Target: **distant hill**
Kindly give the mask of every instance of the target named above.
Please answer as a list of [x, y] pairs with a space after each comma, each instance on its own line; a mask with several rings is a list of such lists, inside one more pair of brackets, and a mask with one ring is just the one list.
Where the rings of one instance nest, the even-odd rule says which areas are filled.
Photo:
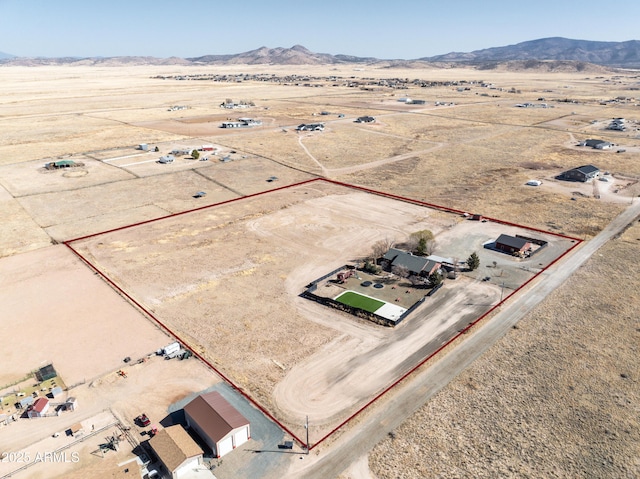
[[640, 41], [634, 40], [623, 42], [599, 42], [555, 37], [529, 41], [507, 46], [490, 48], [466, 53], [454, 52], [442, 55], [411, 60], [393, 59], [382, 60], [371, 57], [360, 57], [342, 54], [315, 53], [298, 44], [290, 48], [273, 48], [263, 47], [239, 54], [207, 55], [189, 58], [162, 58], [139, 56], [103, 57], [80, 58], [76, 57], [54, 58], [22, 58], [0, 53], [0, 64], [28, 66], [49, 65], [91, 65], [102, 66], [143, 65], [204, 65], [208, 64], [223, 65], [243, 64], [250, 65], [313, 65], [336, 64], [365, 64], [383, 68], [423, 68], [427, 66], [434, 68], [448, 68], [459, 64], [481, 69], [496, 69], [501, 64], [503, 69], [554, 71], [595, 71], [598, 65], [605, 67], [640, 68]]
[[0, 59], [7, 59], [15, 57], [13, 56], [15, 55], [8, 54], [0, 51]]
[[348, 63], [359, 63], [374, 62], [378, 60], [374, 58], [366, 58], [344, 55], [334, 55], [322, 53], [314, 53], [300, 45], [296, 45], [291, 48], [272, 48], [262, 47], [258, 49], [243, 53], [231, 55], [209, 55], [186, 59], [195, 63], [216, 64], [246, 64], [250, 65], [261, 64], [296, 65], [323, 64]]
[[454, 52], [438, 56], [420, 58], [420, 60], [431, 62], [455, 62], [472, 63], [534, 60], [578, 61], [613, 67], [640, 68], [640, 41], [634, 40], [623, 42], [604, 42], [581, 40], [575, 40], [558, 37], [553, 37], [523, 42], [513, 45], [491, 48], [465, 53]]

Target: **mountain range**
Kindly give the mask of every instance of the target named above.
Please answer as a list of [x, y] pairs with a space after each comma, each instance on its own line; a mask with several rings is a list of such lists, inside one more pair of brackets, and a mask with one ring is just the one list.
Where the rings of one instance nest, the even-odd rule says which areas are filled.
[[540, 62], [554, 62], [562, 68], [566, 68], [571, 61], [583, 66], [574, 65], [579, 71], [587, 63], [609, 67], [640, 68], [640, 41], [636, 40], [621, 42], [605, 42], [569, 39], [558, 37], [553, 37], [523, 42], [513, 45], [483, 49], [465, 53], [457, 52], [411, 60], [383, 60], [375, 58], [312, 52], [299, 44], [289, 48], [271, 48], [263, 47], [239, 54], [211, 55], [189, 58], [163, 58], [132, 56], [79, 58], [75, 57], [53, 58], [30, 58], [18, 57], [0, 52], [0, 64], [29, 66], [69, 64], [80, 65], [178, 65], [239, 64], [258, 65], [263, 64], [296, 65], [347, 64], [351, 63], [368, 64], [391, 67], [409, 67], [422, 65], [426, 62], [433, 64], [453, 64], [468, 65], [478, 68], [495, 68], [497, 64], [509, 62], [522, 68], [541, 68]]

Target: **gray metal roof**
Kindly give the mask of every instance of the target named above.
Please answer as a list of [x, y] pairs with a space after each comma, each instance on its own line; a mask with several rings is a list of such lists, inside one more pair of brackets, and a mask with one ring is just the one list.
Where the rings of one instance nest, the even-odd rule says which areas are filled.
[[505, 234], [501, 234], [496, 241], [496, 244], [500, 244], [521, 250], [528, 242], [526, 239], [510, 236]]
[[423, 271], [430, 271], [439, 263], [428, 258], [419, 256], [415, 256], [410, 253], [397, 249], [391, 248], [382, 258], [391, 261], [391, 265], [394, 267], [406, 267], [409, 272], [416, 274], [418, 274]]
[[598, 168], [592, 165], [584, 165], [573, 169], [587, 175], [598, 172], [599, 170]]

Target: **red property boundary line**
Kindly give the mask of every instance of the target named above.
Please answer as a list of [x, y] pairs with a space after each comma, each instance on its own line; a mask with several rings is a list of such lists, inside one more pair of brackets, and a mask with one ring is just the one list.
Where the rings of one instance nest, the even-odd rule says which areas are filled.
[[[108, 284], [150, 318], [163, 330], [182, 344], [198, 358], [253, 405], [288, 434], [302, 447], [306, 448], [307, 444], [277, 419], [266, 409], [198, 352], [190, 349], [182, 338], [119, 286], [115, 282], [71, 245], [71, 243], [167, 219], [174, 217], [223, 205], [319, 181], [384, 197], [456, 214], [465, 215], [464, 211], [433, 204], [367, 188], [324, 178], [315, 178], [305, 181], [204, 206], [92, 234], [62, 242], [91, 269], [102, 277]], [[431, 359], [477, 324], [488, 316], [512, 296], [530, 283], [549, 268], [583, 242], [581, 239], [497, 219], [484, 217], [489, 221], [547, 234], [574, 241], [576, 243], [555, 259], [546, 267], [537, 273], [497, 304], [474, 321], [470, 323], [434, 352], [430, 354], [384, 389], [345, 420], [311, 446], [309, 451], [315, 448], [359, 415]]]

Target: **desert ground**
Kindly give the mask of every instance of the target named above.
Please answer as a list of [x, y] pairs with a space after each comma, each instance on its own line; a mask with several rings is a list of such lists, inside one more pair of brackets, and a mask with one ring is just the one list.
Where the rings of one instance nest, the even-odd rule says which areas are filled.
[[[187, 343], [293, 425], [311, 409], [318, 419], [310, 431], [318, 437], [411, 364], [396, 355], [416, 358], [424, 352], [424, 342], [402, 350], [419, 327], [410, 321], [393, 331], [356, 320], [297, 297], [303, 285], [349, 260], [363, 258], [377, 239], [401, 239], [423, 227], [434, 230], [442, 253], [464, 242], [466, 223], [443, 218], [442, 213], [317, 182], [239, 200], [243, 197], [321, 177], [571, 236], [589, 241], [639, 195], [638, 130], [606, 131], [607, 120], [618, 117], [639, 120], [636, 72], [557, 72], [454, 69], [375, 69], [356, 71], [350, 66], [295, 66], [296, 73], [319, 77], [434, 80], [440, 83], [423, 88], [418, 81], [400, 91], [370, 79], [348, 87], [349, 81], [320, 80], [321, 87], [247, 80], [223, 82], [178, 80], [179, 75], [216, 72], [289, 74], [293, 66], [173, 67], [2, 67], [0, 162], [0, 265], [2, 284], [0, 325], [12, 341], [6, 343], [0, 386], [10, 384], [47, 361], [55, 363], [73, 394], [102, 377], [113, 377], [124, 356], [143, 357], [169, 341], [169, 337], [60, 243], [80, 237], [232, 200], [227, 204], [75, 242], [118, 285], [182, 333]], [[630, 228], [510, 334], [413, 417], [370, 454], [370, 466], [377, 477], [435, 477], [439, 474], [467, 477], [517, 476], [537, 471], [532, 460], [518, 470], [510, 460], [488, 463], [487, 441], [521, 458], [498, 437], [524, 430], [507, 421], [528, 411], [544, 423], [560, 416], [551, 446], [541, 433], [530, 442], [535, 454], [545, 443], [551, 457], [561, 457], [569, 443], [577, 452], [584, 427], [597, 432], [605, 421], [630, 425], [615, 433], [616, 449], [637, 459], [638, 425], [628, 421], [629, 408], [602, 394], [621, 383], [621, 394], [633, 405], [637, 354], [622, 354], [619, 367], [610, 364], [616, 346], [634, 338], [625, 328], [637, 303], [633, 281], [601, 281], [594, 268], [611, 278], [629, 276], [637, 248]], [[500, 300], [504, 274], [514, 277], [508, 292], [543, 265], [530, 264], [531, 270], [486, 267], [497, 259], [486, 256], [480, 273], [445, 284], [442, 298], [485, 305], [471, 309], [473, 317]], [[620, 468], [596, 467], [593, 477], [619, 477], [634, 464], [602, 448], [556, 470], [542, 466], [546, 476], [569, 476], [600, 459]], [[354, 370], [337, 396], [313, 393], [340, 377], [322, 375], [320, 358], [329, 354], [339, 367], [346, 350]], [[588, 403], [604, 415], [591, 415], [589, 423], [559, 413], [568, 387], [585, 387]], [[557, 181], [559, 172], [590, 163], [608, 173], [609, 182], [580, 184]], [[0, 430], [18, 449], [34, 444], [51, 434], [38, 428], [15, 423]], [[207, 162], [178, 157], [172, 164], [158, 164], [156, 158], [176, 148], [197, 148], [205, 144], [216, 145]], [[87, 395], [85, 415], [154, 386], [150, 381], [106, 396], [106, 403]], [[541, 358], [512, 402], [501, 378], [520, 377], [529, 357]], [[263, 126], [227, 131], [218, 127], [223, 120], [247, 117], [263, 120]], [[383, 359], [387, 353], [395, 358], [370, 383], [365, 358]], [[615, 143], [614, 150], [598, 151], [575, 146], [579, 140], [596, 137]], [[180, 395], [206, 389], [219, 380], [211, 372], [197, 377]], [[154, 399], [159, 416], [178, 398], [172, 391], [161, 390]], [[255, 106], [237, 111], [219, 108], [226, 98], [252, 101]], [[465, 450], [453, 449], [451, 426], [465, 432]], [[597, 332], [585, 323], [595, 309], [606, 320]], [[75, 160], [75, 167], [46, 171], [45, 162]], [[297, 124], [324, 122], [324, 131], [296, 132]], [[430, 425], [433, 435], [419, 433], [426, 414], [442, 418]], [[470, 414], [479, 395], [486, 402], [485, 415]], [[232, 338], [244, 347], [220, 351], [219, 345]], [[447, 469], [451, 457], [469, 457], [469, 463]], [[422, 106], [397, 101], [405, 97], [427, 100]], [[377, 118], [373, 124], [353, 123], [364, 114]], [[549, 107], [519, 108], [515, 104], [543, 102]], [[606, 293], [630, 299], [626, 302], [604, 300]], [[414, 466], [426, 457], [433, 466], [428, 470]], [[252, 281], [270, 288], [243, 290]], [[548, 400], [528, 401], [543, 389]], [[539, 187], [524, 186], [530, 178], [543, 181]], [[136, 150], [142, 142], [159, 152]], [[399, 437], [420, 437], [407, 446]], [[202, 335], [203, 318], [214, 318]], [[551, 345], [539, 339], [552, 330]], [[468, 377], [485, 378], [471, 388]], [[579, 381], [570, 373], [581, 363]], [[194, 360], [188, 368], [205, 368]], [[515, 337], [529, 342], [511, 345]], [[134, 409], [123, 411], [129, 421]]]
[[[394, 380], [420, 361], [429, 342], [466, 318], [478, 317], [499, 302], [502, 282], [512, 292], [576, 242], [547, 235], [549, 246], [528, 260], [518, 261], [499, 252], [485, 252], [481, 245], [502, 234], [532, 234], [525, 230], [489, 222], [460, 220], [460, 215], [435, 212], [431, 209], [320, 182], [316, 182], [74, 242], [72, 247], [158, 318], [192, 348], [202, 354], [294, 431], [307, 415], [313, 419], [312, 440], [318, 440]], [[412, 231], [431, 230], [443, 244], [440, 254], [465, 257], [478, 250], [484, 265], [479, 272], [446, 285], [442, 292], [417, 311], [415, 317], [393, 329], [363, 323], [298, 297], [307, 284], [341, 265], [366, 257], [376, 242], [389, 238], [400, 244]], [[501, 271], [494, 282], [480, 282], [486, 271]], [[493, 257], [501, 264], [487, 270]], [[358, 378], [369, 377], [365, 386]]]

